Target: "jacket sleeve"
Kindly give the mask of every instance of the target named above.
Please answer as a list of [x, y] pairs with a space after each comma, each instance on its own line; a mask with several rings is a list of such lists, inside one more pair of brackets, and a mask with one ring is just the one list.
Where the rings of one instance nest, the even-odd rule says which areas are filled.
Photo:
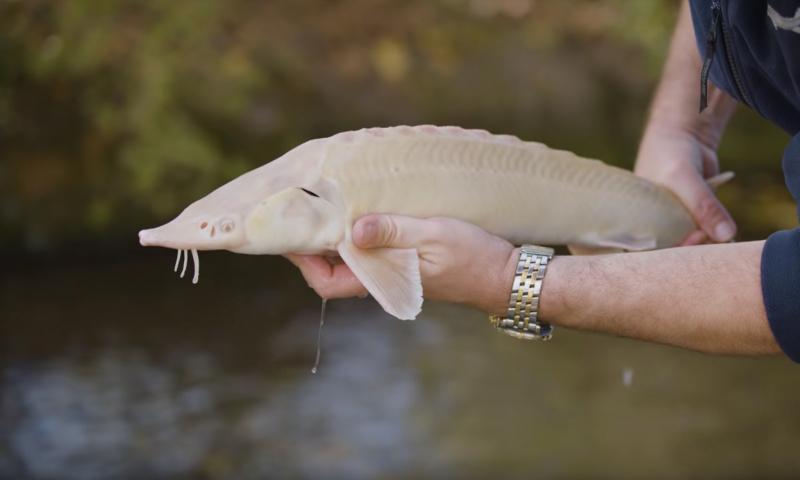
[[[786, 355], [794, 361], [800, 363], [800, 228], [792, 230], [782, 231], [773, 234], [768, 238], [762, 253], [761, 266], [761, 283], [764, 303], [770, 327], [777, 342]], [[800, 199], [800, 132], [792, 140], [784, 153], [783, 167], [786, 184], [796, 201]]]
[[794, 361], [800, 363], [800, 229], [782, 231], [772, 234], [768, 239], [763, 250], [761, 264], [761, 278], [763, 299], [769, 324], [777, 342], [786, 355]]

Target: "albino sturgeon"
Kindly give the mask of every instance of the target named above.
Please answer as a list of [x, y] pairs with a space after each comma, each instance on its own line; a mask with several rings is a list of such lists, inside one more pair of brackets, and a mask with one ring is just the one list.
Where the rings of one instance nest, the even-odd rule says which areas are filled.
[[390, 213], [420, 217], [447, 216], [473, 223], [516, 244], [568, 245], [590, 249], [644, 250], [674, 246], [696, 227], [689, 213], [671, 192], [630, 172], [515, 137], [453, 127], [401, 126], [365, 129], [308, 141], [268, 164], [240, 176], [188, 206], [178, 217], [163, 226], [139, 232], [140, 241], [143, 246], [160, 246], [178, 249], [177, 270], [183, 250], [183, 276], [188, 260], [188, 250], [192, 250], [196, 283], [199, 264], [196, 250], [225, 250], [248, 254], [324, 253], [337, 252], [376, 300], [389, 313], [401, 319], [413, 319], [420, 312], [423, 297], [416, 249], [359, 249], [351, 243], [351, 227], [357, 218], [368, 213]]

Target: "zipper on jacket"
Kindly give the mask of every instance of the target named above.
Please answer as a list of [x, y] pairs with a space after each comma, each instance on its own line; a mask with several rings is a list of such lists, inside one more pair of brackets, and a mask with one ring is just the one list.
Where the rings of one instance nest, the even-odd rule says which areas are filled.
[[753, 105], [746, 93], [732, 53], [732, 43], [728, 34], [722, 15], [722, 9], [720, 0], [713, 0], [711, 5], [712, 13], [711, 25], [706, 37], [706, 48], [703, 65], [701, 71], [701, 80], [700, 113], [707, 107], [708, 96], [707, 89], [708, 78], [713, 60], [718, 38], [718, 29], [721, 36], [725, 51], [725, 56], [729, 70], [733, 79], [733, 85], [740, 100], [747, 105]]
[[738, 96], [745, 104], [752, 107], [753, 103], [749, 99], [747, 95], [740, 75], [732, 53], [732, 43], [728, 34], [724, 20], [720, 16], [721, 33], [730, 70], [731, 70]]
[[706, 45], [700, 80], [701, 82], [701, 89], [699, 111], [702, 113], [707, 106], [707, 101], [708, 95], [707, 90], [708, 78], [714, 57], [717, 39], [717, 31], [719, 27], [719, 22], [721, 14], [721, 9], [719, 1], [715, 0], [712, 4], [712, 18], [710, 26], [706, 36]]

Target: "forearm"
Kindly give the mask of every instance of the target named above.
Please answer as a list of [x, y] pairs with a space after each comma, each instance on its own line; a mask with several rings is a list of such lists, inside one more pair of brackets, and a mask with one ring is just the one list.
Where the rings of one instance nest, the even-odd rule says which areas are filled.
[[700, 71], [702, 62], [696, 45], [688, 2], [684, 2], [679, 15], [660, 83], [651, 106], [650, 116], [643, 137], [643, 143], [650, 137], [678, 133], [689, 133], [696, 136], [706, 145], [715, 149], [718, 145], [723, 131], [735, 109], [736, 101], [710, 83], [708, 90], [708, 107], [702, 114], [698, 114], [700, 91]]
[[540, 319], [558, 326], [607, 333], [713, 353], [756, 354], [779, 352], [766, 318], [760, 285], [760, 259], [764, 242], [743, 243], [687, 247], [647, 252], [583, 257], [571, 256], [556, 256], [548, 268], [541, 297]]

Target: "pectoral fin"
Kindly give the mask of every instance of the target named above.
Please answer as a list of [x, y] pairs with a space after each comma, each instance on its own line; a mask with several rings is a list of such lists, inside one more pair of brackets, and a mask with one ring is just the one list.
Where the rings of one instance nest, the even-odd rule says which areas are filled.
[[340, 256], [370, 293], [388, 313], [402, 320], [412, 320], [420, 313], [423, 300], [418, 255], [416, 249], [395, 249], [391, 248], [371, 249], [360, 249], [354, 246], [348, 239], [339, 244], [338, 249]]

